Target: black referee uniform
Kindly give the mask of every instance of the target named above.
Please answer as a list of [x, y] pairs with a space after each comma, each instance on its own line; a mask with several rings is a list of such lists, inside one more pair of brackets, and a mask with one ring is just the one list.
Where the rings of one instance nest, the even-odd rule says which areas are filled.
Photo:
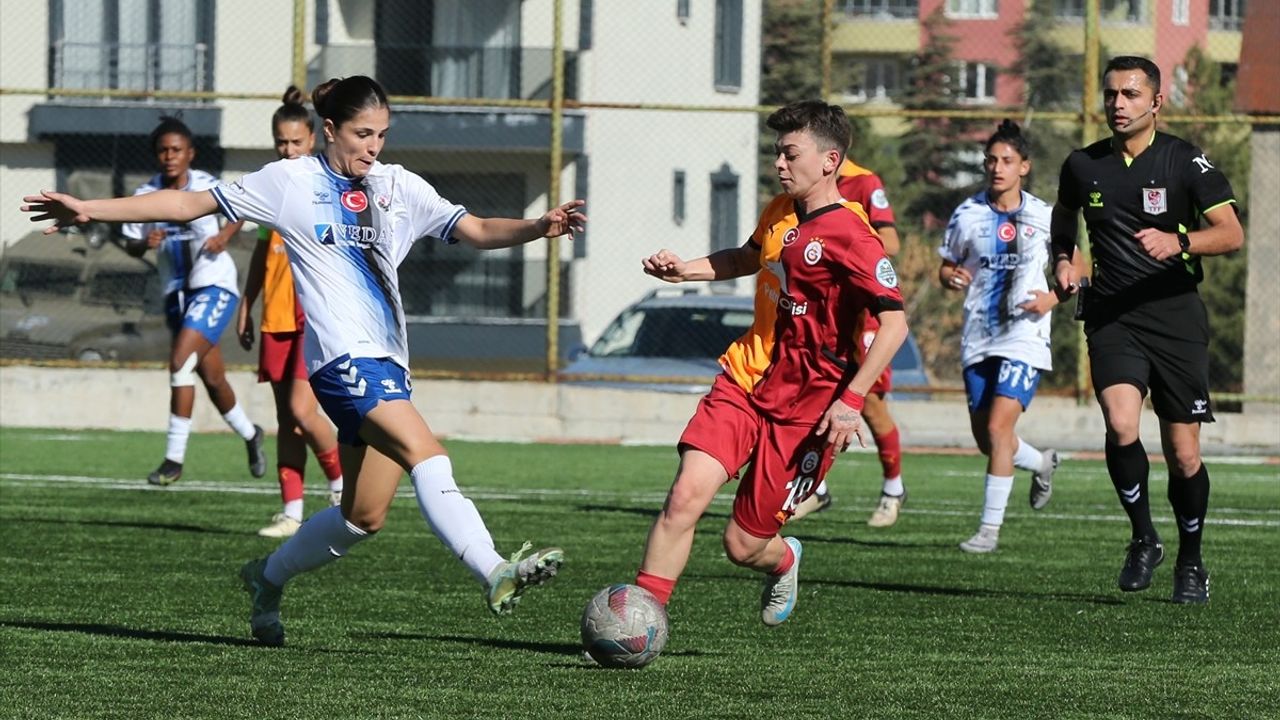
[[1061, 169], [1058, 203], [1069, 210], [1083, 210], [1093, 255], [1093, 272], [1086, 299], [1085, 324], [1095, 392], [1119, 383], [1134, 384], [1145, 396], [1149, 390], [1156, 415], [1168, 421], [1180, 423], [1213, 422], [1208, 389], [1208, 318], [1196, 288], [1203, 276], [1200, 258], [1184, 252], [1159, 262], [1150, 256], [1134, 236], [1141, 229], [1152, 228], [1171, 233], [1187, 233], [1199, 228], [1199, 216], [1223, 204], [1236, 202], [1229, 182], [1199, 148], [1175, 136], [1155, 132], [1150, 146], [1130, 162], [1113, 150], [1110, 138], [1071, 153]]

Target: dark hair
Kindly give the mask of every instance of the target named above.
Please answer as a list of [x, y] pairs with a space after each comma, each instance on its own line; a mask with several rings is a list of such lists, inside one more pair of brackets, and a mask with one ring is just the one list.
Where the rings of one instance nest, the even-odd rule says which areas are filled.
[[310, 132], [314, 133], [314, 127], [311, 114], [303, 104], [304, 100], [302, 92], [297, 86], [290, 85], [282, 97], [282, 104], [274, 113], [272, 117], [272, 127], [273, 133], [281, 122], [300, 122], [305, 124]]
[[333, 78], [317, 86], [312, 92], [312, 103], [318, 115], [323, 118], [332, 121], [335, 127], [339, 127], [365, 109], [389, 106], [386, 94], [380, 84], [375, 80], [366, 76], [351, 76], [343, 79]]
[[1142, 70], [1148, 78], [1148, 83], [1157, 94], [1161, 91], [1161, 71], [1155, 63], [1145, 57], [1137, 56], [1118, 56], [1109, 60], [1104, 70], [1103, 77], [1114, 70]]
[[1009, 145], [1025, 160], [1030, 159], [1030, 142], [1028, 137], [1023, 134], [1018, 124], [1008, 119], [1004, 119], [998, 126], [996, 130], [988, 139], [985, 146], [985, 153], [989, 154], [993, 145], [997, 143], [1005, 143]]
[[177, 134], [185, 138], [189, 144], [194, 145], [192, 132], [186, 124], [181, 120], [179, 115], [170, 116], [162, 114], [159, 123], [150, 135], [150, 142], [153, 152], [161, 137], [170, 134]]
[[766, 122], [767, 127], [780, 134], [803, 130], [808, 131], [821, 145], [838, 150], [843, 158], [851, 141], [852, 131], [847, 115], [841, 107], [828, 104], [819, 100], [807, 100], [790, 103], [777, 110], [769, 116]]

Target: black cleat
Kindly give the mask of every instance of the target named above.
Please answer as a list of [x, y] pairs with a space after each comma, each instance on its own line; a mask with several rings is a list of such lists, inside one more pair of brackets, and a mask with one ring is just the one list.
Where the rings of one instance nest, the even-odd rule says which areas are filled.
[[262, 428], [255, 424], [255, 435], [249, 440], [245, 441], [248, 458], [249, 469], [254, 478], [260, 478], [265, 475], [267, 467], [267, 459], [264, 450], [264, 432]]
[[1209, 575], [1204, 565], [1186, 564], [1176, 564], [1174, 572], [1174, 587], [1171, 602], [1181, 604], [1203, 604], [1209, 601]]
[[177, 481], [182, 475], [183, 464], [172, 461], [166, 458], [156, 470], [149, 474], [147, 480], [149, 484], [160, 486], [167, 486]]
[[1136, 538], [1129, 543], [1126, 558], [1118, 579], [1119, 590], [1130, 592], [1144, 590], [1150, 585], [1154, 569], [1162, 563], [1164, 555], [1163, 546], [1157, 538]]

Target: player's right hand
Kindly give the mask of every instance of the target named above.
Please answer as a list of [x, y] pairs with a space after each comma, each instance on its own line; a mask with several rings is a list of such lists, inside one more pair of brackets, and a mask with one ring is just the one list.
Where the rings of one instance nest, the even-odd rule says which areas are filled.
[[955, 266], [948, 282], [948, 287], [955, 290], [962, 291], [966, 290], [972, 282], [972, 276], [964, 267]]
[[1057, 262], [1055, 268], [1055, 278], [1056, 284], [1055, 291], [1060, 299], [1073, 295], [1078, 291], [1079, 287], [1078, 283], [1079, 279], [1074, 264], [1065, 260]]
[[642, 265], [645, 273], [671, 283], [677, 283], [682, 282], [686, 264], [675, 253], [666, 249], [662, 250], [642, 260]]
[[66, 228], [90, 222], [92, 218], [84, 211], [84, 202], [68, 194], [42, 190], [39, 195], [26, 196], [22, 199], [25, 204], [20, 207], [21, 211], [36, 214], [30, 218], [32, 222], [42, 222], [46, 220], [53, 220], [54, 224], [44, 229], [41, 233], [47, 235]]
[[162, 245], [166, 237], [166, 232], [162, 229], [152, 229], [148, 234], [146, 238], [146, 244], [148, 248], [153, 249], [157, 248]]

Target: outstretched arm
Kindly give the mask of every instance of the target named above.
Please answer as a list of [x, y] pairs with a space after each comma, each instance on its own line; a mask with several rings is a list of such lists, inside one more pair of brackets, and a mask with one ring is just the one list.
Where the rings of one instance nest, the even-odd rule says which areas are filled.
[[571, 239], [574, 232], [584, 231], [587, 218], [582, 211], [585, 201], [573, 200], [549, 211], [538, 219], [481, 218], [468, 214], [458, 221], [453, 231], [453, 236], [479, 249], [495, 249], [515, 246], [545, 237], [555, 237], [568, 234]]
[[217, 205], [212, 193], [205, 191], [160, 190], [155, 192], [123, 198], [82, 200], [68, 194], [43, 190], [39, 195], [26, 196], [21, 210], [32, 214], [32, 222], [54, 221], [42, 233], [49, 234], [65, 228], [93, 221], [116, 222], [188, 222], [217, 211]]
[[749, 243], [740, 247], [722, 250], [700, 258], [685, 262], [672, 251], [664, 249], [642, 260], [642, 266], [645, 273], [670, 283], [698, 281], [726, 280], [753, 274], [759, 270], [759, 249]]

